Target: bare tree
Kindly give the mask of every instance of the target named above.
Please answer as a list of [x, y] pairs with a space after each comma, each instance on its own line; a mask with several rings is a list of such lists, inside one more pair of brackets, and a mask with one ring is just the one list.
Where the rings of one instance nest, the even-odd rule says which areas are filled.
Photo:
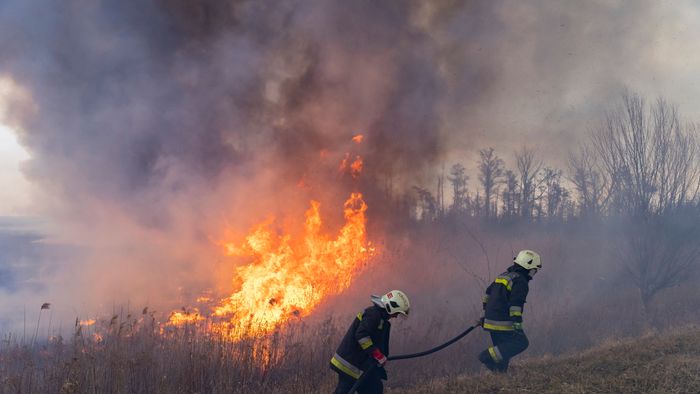
[[437, 210], [438, 206], [436, 198], [426, 189], [418, 186], [414, 186], [413, 189], [417, 193], [418, 197], [417, 201], [418, 203], [418, 218], [423, 221], [434, 221], [437, 217]]
[[562, 174], [561, 170], [548, 167], [544, 167], [540, 173], [540, 177], [538, 181], [538, 192], [536, 197], [539, 216], [545, 215], [551, 218], [558, 217], [563, 218], [567, 202], [569, 198], [569, 192], [561, 183]]
[[443, 164], [442, 170], [437, 180], [437, 190], [436, 194], [437, 198], [436, 202], [437, 204], [437, 213], [438, 217], [444, 217], [445, 212], [444, 197], [444, 185], [445, 181], [444, 168]]
[[496, 155], [493, 148], [479, 150], [480, 159], [478, 163], [479, 175], [479, 180], [484, 191], [483, 203], [484, 207], [484, 216], [488, 218], [492, 213], [491, 202], [497, 194], [496, 186], [499, 182], [503, 175], [504, 166], [503, 160]]
[[605, 123], [593, 136], [593, 145], [606, 176], [610, 180], [611, 206], [612, 210], [642, 216], [674, 209], [696, 197], [698, 172], [697, 160], [698, 156], [698, 146], [697, 135], [694, 128], [690, 126], [682, 127], [675, 107], [660, 98], [650, 110], [640, 95], [626, 93], [623, 97], [622, 105], [607, 115]]
[[647, 311], [653, 298], [659, 291], [676, 285], [691, 278], [700, 258], [700, 223], [697, 219], [698, 212], [693, 208], [687, 208], [670, 215], [632, 218], [623, 236], [626, 240], [622, 258], [629, 277], [638, 288], [643, 305]]
[[469, 178], [466, 174], [466, 168], [461, 164], [457, 163], [452, 166], [448, 178], [452, 185], [453, 189], [453, 202], [450, 210], [454, 213], [464, 213], [467, 207], [467, 183]]
[[519, 193], [517, 176], [512, 170], [506, 170], [504, 177], [504, 185], [505, 187], [502, 193], [503, 209], [503, 216], [512, 217], [516, 215], [519, 209], [518, 200]]
[[478, 189], [474, 198], [475, 199], [468, 198], [467, 202], [468, 210], [469, 214], [476, 217], [483, 215], [483, 207], [482, 200], [479, 194]]
[[520, 215], [524, 218], [531, 218], [534, 205], [535, 193], [536, 188], [535, 179], [542, 165], [541, 161], [535, 159], [535, 153], [533, 150], [523, 147], [520, 151], [515, 153], [519, 179], [520, 201]]
[[[619, 232], [625, 243], [615, 246], [621, 253], [628, 276], [639, 289], [641, 299], [646, 311], [657, 293], [690, 277], [700, 258], [700, 226], [697, 209], [689, 203], [697, 201], [699, 169], [698, 135], [694, 125], [682, 125], [676, 107], [660, 98], [650, 107], [640, 95], [628, 93], [623, 96], [621, 105], [607, 114], [605, 122], [593, 135], [593, 147], [596, 157], [592, 162], [599, 163], [603, 179], [600, 184], [607, 184], [607, 209], [610, 214], [626, 214], [628, 227]], [[585, 178], [593, 173], [593, 166], [585, 158], [571, 162], [575, 170], [573, 178], [580, 195], [592, 194], [591, 187], [596, 182]], [[588, 203], [598, 199], [590, 197]]]
[[588, 147], [581, 147], [577, 154], [570, 155], [569, 160], [569, 169], [570, 175], [568, 179], [573, 184], [577, 194], [576, 198], [579, 208], [579, 215], [586, 217], [597, 216], [601, 214], [607, 202], [607, 189], [610, 183], [601, 171], [594, 155]]
[[658, 99], [656, 105], [652, 110], [652, 116], [654, 131], [655, 166], [658, 165], [657, 209], [663, 211], [674, 210], [687, 201], [696, 197], [697, 189], [696, 181], [699, 174], [697, 163], [698, 154], [697, 131], [694, 125], [688, 126], [684, 129], [680, 124], [676, 108], [662, 99]]

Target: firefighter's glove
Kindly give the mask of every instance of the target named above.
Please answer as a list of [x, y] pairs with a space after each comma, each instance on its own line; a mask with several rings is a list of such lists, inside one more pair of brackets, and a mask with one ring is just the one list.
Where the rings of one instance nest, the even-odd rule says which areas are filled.
[[514, 329], [519, 332], [522, 332], [523, 330], [523, 323], [521, 322], [514, 322], [513, 325]]
[[387, 362], [387, 358], [386, 357], [378, 348], [375, 348], [371, 353], [371, 355], [380, 367], [381, 367], [385, 366]]

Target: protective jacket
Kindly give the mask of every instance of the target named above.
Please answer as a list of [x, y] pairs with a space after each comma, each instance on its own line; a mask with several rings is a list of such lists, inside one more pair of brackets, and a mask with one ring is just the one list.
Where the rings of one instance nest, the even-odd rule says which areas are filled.
[[529, 283], [530, 278], [526, 269], [517, 265], [512, 265], [508, 270], [497, 277], [494, 281], [487, 289], [483, 299], [484, 317], [483, 328], [490, 331], [514, 331], [514, 327], [513, 323], [522, 323], [523, 317], [523, 310], [529, 290]]
[[386, 310], [374, 304], [357, 314], [330, 362], [332, 369], [339, 373], [345, 374], [355, 379], [359, 378], [374, 362], [370, 355], [375, 349], [379, 349], [384, 355], [388, 357], [388, 351], [390, 330], [389, 315]]

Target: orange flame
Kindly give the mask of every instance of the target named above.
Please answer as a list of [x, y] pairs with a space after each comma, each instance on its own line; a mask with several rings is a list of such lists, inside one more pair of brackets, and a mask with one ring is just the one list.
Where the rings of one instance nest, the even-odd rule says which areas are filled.
[[214, 315], [231, 318], [222, 328], [237, 337], [231, 330], [237, 331], [243, 318], [260, 333], [270, 332], [291, 318], [308, 315], [327, 295], [337, 294], [348, 287], [353, 277], [373, 251], [366, 240], [365, 213], [367, 207], [360, 193], [353, 193], [344, 205], [345, 223], [334, 240], [321, 232], [320, 202], [312, 201], [311, 208], [307, 211], [303, 239], [296, 242], [288, 235], [275, 235], [269, 228], [269, 221], [258, 226], [246, 238], [244, 244], [236, 249], [254, 259], [252, 263], [238, 268], [234, 284], [239, 290], [220, 303], [214, 310]]
[[362, 142], [364, 137], [362, 134], [358, 134], [353, 137], [352, 140], [353, 141], [358, 144]]
[[357, 179], [362, 171], [363, 165], [363, 161], [358, 155], [355, 160], [350, 166], [351, 174], [353, 178]]
[[346, 152], [345, 156], [341, 162], [339, 167], [338, 170], [341, 173], [346, 171], [349, 166], [348, 163], [350, 159], [350, 154]]
[[361, 173], [363, 168], [363, 161], [361, 157], [357, 155], [352, 163], [350, 163], [350, 154], [347, 152], [339, 167], [339, 172], [343, 173], [344, 172], [349, 171], [353, 178], [357, 179]]
[[176, 311], [172, 312], [169, 318], [168, 324], [172, 325], [179, 326], [187, 324], [194, 324], [205, 319], [200, 315], [198, 308], [193, 308], [192, 312], [183, 309], [183, 311]]
[[[311, 201], [311, 207], [307, 210], [303, 236], [296, 239], [289, 234], [278, 235], [272, 228], [272, 220], [268, 220], [254, 227], [241, 244], [222, 242], [225, 254], [249, 257], [252, 263], [237, 267], [233, 281], [236, 291], [213, 308], [213, 317], [217, 320], [208, 323], [211, 330], [234, 339], [271, 332], [294, 318], [309, 315], [325, 297], [339, 293], [348, 288], [354, 276], [374, 253], [374, 249], [366, 239], [366, 205], [360, 193], [353, 193], [344, 203], [345, 223], [334, 238], [321, 232], [320, 202]], [[172, 312], [168, 325], [195, 323], [203, 319], [195, 308], [195, 313]]]

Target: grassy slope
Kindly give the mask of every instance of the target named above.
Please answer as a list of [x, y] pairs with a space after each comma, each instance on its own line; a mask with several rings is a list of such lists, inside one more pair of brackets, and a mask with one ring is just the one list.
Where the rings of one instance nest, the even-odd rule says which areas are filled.
[[679, 333], [645, 337], [635, 340], [608, 344], [576, 355], [538, 359], [524, 359], [513, 364], [508, 376], [483, 372], [479, 375], [464, 375], [456, 377], [438, 379], [410, 390], [399, 390], [405, 393], [607, 393], [700, 393], [700, 330], [696, 328]]

